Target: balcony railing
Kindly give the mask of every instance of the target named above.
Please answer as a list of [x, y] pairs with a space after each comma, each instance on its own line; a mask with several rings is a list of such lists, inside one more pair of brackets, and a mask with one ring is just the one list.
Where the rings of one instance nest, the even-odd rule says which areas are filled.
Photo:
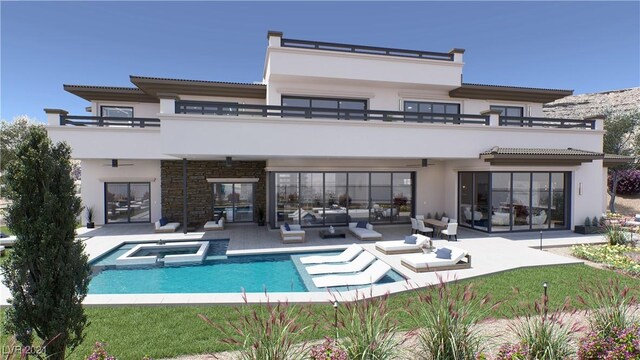
[[499, 123], [500, 126], [536, 127], [566, 128], [596, 129], [596, 121], [592, 119], [587, 120], [573, 119], [544, 118], [536, 117], [522, 117], [500, 116]]
[[449, 61], [453, 61], [455, 56], [451, 53], [445, 53], [400, 49], [377, 47], [345, 44], [324, 42], [300, 40], [288, 39], [281, 39], [281, 47], [288, 47], [321, 50], [344, 52], [375, 55], [395, 56], [402, 57], [416, 58]]
[[466, 124], [489, 125], [489, 116], [481, 115], [455, 114], [443, 114], [377, 110], [336, 109], [332, 108], [311, 108], [287, 106], [260, 105], [229, 103], [224, 103], [193, 101], [176, 101], [176, 114], [193, 114], [210, 115], [276, 117], [286, 118], [291, 117], [314, 119], [352, 120], [359, 121], [379, 120], [393, 122], [407, 122], [453, 124]]
[[160, 120], [156, 118], [134, 118], [112, 117], [84, 116], [60, 115], [60, 125], [97, 127], [132, 127], [136, 128], [155, 127], [160, 127]]

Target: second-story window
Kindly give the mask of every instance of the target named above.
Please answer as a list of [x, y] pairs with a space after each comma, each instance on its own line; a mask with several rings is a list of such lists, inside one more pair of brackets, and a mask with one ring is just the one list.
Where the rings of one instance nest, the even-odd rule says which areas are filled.
[[[436, 114], [460, 114], [460, 104], [454, 103], [423, 102], [415, 101], [404, 101], [404, 112], [414, 112], [426, 114], [432, 114], [434, 115], [420, 118], [433, 121], [455, 121], [457, 118], [451, 117], [436, 116]], [[412, 116], [406, 116], [407, 120], [413, 118]]]
[[[316, 117], [323, 118], [346, 119], [361, 119], [365, 117], [362, 111], [367, 110], [367, 100], [353, 99], [327, 98], [289, 96], [282, 96], [282, 106], [289, 107], [302, 107], [308, 110], [302, 110], [286, 109], [282, 111], [283, 116]], [[355, 113], [348, 110], [357, 110]]]
[[108, 106], [101, 106], [101, 117], [116, 117], [129, 118], [133, 118], [133, 107]]
[[523, 117], [523, 107], [506, 106], [496, 105], [491, 105], [490, 108], [492, 110], [496, 110], [501, 111], [500, 117], [501, 116]]

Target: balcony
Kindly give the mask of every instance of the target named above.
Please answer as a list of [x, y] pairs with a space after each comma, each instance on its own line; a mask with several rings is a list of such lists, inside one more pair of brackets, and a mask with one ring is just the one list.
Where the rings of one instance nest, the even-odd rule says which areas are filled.
[[140, 128], [151, 127], [160, 127], [160, 120], [157, 118], [134, 118], [112, 117], [84, 116], [75, 116], [64, 114], [60, 114], [60, 126], [77, 126], [100, 127], [136, 127]]

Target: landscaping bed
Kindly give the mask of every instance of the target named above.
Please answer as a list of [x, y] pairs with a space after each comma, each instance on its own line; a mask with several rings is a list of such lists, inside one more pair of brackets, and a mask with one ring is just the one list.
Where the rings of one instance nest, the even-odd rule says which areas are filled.
[[602, 264], [606, 267], [611, 269], [616, 270], [635, 277], [640, 277], [640, 249], [627, 245], [576, 245], [572, 247], [572, 255], [579, 258]]

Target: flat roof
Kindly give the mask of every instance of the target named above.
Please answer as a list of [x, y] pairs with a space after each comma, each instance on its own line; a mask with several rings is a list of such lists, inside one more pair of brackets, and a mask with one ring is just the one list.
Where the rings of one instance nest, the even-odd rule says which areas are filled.
[[266, 99], [266, 85], [262, 84], [244, 83], [214, 81], [150, 77], [136, 76], [132, 75], [130, 77], [131, 82], [148, 95], [156, 97], [160, 94], [197, 95], [206, 96], [233, 97], [238, 97]]
[[131, 87], [117, 87], [103, 86], [81, 85], [76, 85], [64, 84], [63, 89], [68, 92], [80, 97], [88, 101], [93, 101], [97, 100], [104, 101], [115, 101], [138, 102], [158, 103], [159, 99], [156, 97], [150, 96], [140, 89]]
[[484, 99], [511, 101], [520, 101], [540, 103], [547, 103], [569, 96], [573, 94], [573, 90], [523, 87], [513, 86], [466, 83], [462, 83], [462, 86], [452, 90], [448, 93], [450, 97], [459, 98]]
[[538, 165], [542, 166], [559, 165], [579, 165], [586, 162], [591, 162], [594, 160], [604, 159], [605, 155], [603, 153], [570, 148], [506, 148], [497, 146], [479, 154], [480, 159], [493, 165]]

